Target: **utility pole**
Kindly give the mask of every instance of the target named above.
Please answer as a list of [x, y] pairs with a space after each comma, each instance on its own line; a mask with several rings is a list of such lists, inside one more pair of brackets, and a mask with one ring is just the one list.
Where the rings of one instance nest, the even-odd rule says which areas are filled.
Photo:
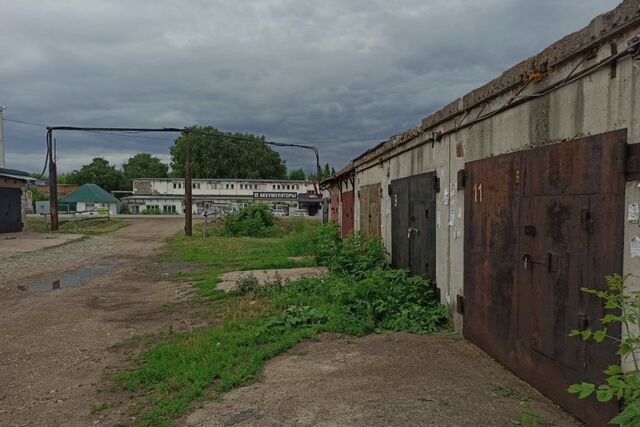
[[186, 131], [185, 150], [185, 195], [184, 199], [185, 213], [185, 236], [192, 236], [192, 181], [191, 156], [191, 132], [188, 128]]
[[7, 107], [0, 106], [0, 168], [4, 168], [5, 166], [5, 148], [4, 143], [3, 122], [2, 113]]
[[51, 231], [57, 231], [59, 227], [57, 192], [57, 169], [54, 150], [55, 150], [52, 135], [52, 129], [47, 129], [47, 146], [49, 165], [49, 181], [50, 203], [51, 222], [50, 227]]

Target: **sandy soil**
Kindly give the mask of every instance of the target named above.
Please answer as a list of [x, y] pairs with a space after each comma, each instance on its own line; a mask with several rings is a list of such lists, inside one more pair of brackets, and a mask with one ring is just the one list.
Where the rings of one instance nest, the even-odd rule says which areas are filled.
[[[185, 301], [192, 290], [189, 285], [170, 283], [161, 279], [170, 273], [150, 260], [164, 244], [166, 237], [180, 230], [183, 225], [181, 218], [172, 219], [132, 220], [129, 226], [111, 234], [68, 244], [64, 246], [16, 256], [2, 261], [15, 265], [27, 262], [28, 266], [3, 276], [0, 288], [0, 407], [0, 425], [5, 426], [82, 426], [93, 425], [96, 417], [91, 412], [93, 405], [101, 401], [97, 389], [105, 384], [105, 372], [122, 363], [122, 355], [111, 350], [112, 346], [136, 334], [142, 334], [172, 327], [176, 329], [189, 328], [189, 317], [177, 310], [165, 310], [166, 304]], [[67, 271], [105, 262], [115, 263], [116, 267], [102, 276], [93, 278], [80, 287], [37, 293], [18, 290], [18, 286], [38, 281], [55, 279]]]
[[529, 409], [545, 420], [539, 425], [580, 426], [578, 422], [468, 342], [441, 334], [415, 335], [401, 332], [355, 338], [326, 334], [319, 341], [303, 343], [268, 362], [261, 382], [229, 392], [219, 401], [209, 402], [179, 422], [187, 426], [411, 426], [504, 426], [515, 425], [522, 413], [521, 396], [527, 396]]

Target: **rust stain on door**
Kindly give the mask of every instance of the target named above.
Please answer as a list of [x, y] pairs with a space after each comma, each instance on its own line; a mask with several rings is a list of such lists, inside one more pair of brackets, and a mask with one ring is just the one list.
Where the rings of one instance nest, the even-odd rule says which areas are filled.
[[[465, 306], [464, 335], [537, 388], [590, 425], [605, 425], [618, 410], [615, 404], [604, 406], [593, 399], [581, 400], [565, 391], [569, 385], [578, 382], [600, 382], [604, 380], [602, 372], [608, 365], [618, 363], [614, 343], [592, 344], [568, 336], [569, 331], [585, 325], [596, 330], [604, 311], [599, 301], [579, 290], [584, 287], [604, 290], [606, 274], [622, 273], [626, 131], [618, 131], [535, 149], [467, 163], [468, 184], [465, 193], [465, 267], [464, 280]], [[620, 336], [620, 329], [609, 329], [611, 335]]]

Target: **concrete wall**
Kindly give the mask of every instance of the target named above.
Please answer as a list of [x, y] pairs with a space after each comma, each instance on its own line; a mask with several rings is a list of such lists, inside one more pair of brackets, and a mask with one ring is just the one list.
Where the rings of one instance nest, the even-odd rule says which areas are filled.
[[[349, 168], [355, 167], [355, 189], [370, 184], [381, 183], [384, 191], [382, 202], [382, 236], [387, 249], [391, 249], [391, 231], [390, 200], [387, 188], [391, 180], [425, 172], [436, 171], [440, 181], [441, 190], [437, 197], [438, 218], [436, 231], [437, 251], [436, 275], [442, 301], [450, 307], [454, 326], [460, 331], [463, 319], [454, 310], [456, 294], [463, 295], [464, 193], [456, 189], [458, 170], [463, 169], [466, 162], [613, 130], [627, 128], [629, 144], [640, 142], [640, 70], [634, 67], [632, 57], [626, 56], [617, 61], [615, 70], [609, 65], [566, 86], [508, 109], [466, 128], [464, 124], [482, 114], [500, 109], [520, 98], [515, 97], [537, 92], [555, 83], [564, 81], [571, 72], [579, 73], [612, 55], [612, 42], [621, 51], [627, 46], [627, 42], [640, 31], [640, 11], [637, 1], [626, 1], [617, 11], [597, 18], [587, 28], [564, 39], [535, 57], [523, 62], [488, 84], [455, 101], [423, 121], [422, 125], [393, 138], [381, 146], [353, 161]], [[630, 258], [629, 241], [640, 233], [638, 224], [625, 223], [625, 249], [624, 274], [640, 275], [640, 257]], [[627, 203], [640, 202], [640, 189], [637, 181], [627, 185]], [[356, 229], [360, 229], [358, 201], [356, 197]], [[440, 139], [430, 137], [435, 130], [446, 134]]]

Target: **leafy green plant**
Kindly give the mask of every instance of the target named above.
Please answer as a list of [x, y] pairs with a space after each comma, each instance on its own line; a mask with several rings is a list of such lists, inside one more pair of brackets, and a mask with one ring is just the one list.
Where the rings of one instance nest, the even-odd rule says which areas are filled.
[[226, 235], [232, 236], [261, 237], [273, 236], [277, 231], [274, 227], [274, 216], [269, 207], [263, 204], [256, 203], [248, 206], [236, 213], [229, 214], [225, 218], [223, 230]]
[[529, 427], [536, 427], [547, 424], [543, 417], [534, 412], [529, 406], [526, 400], [521, 400], [520, 403], [521, 408], [521, 412], [518, 418], [512, 419], [511, 422], [514, 425], [519, 425]]
[[[623, 410], [609, 423], [635, 426], [640, 424], [640, 379], [638, 355], [640, 350], [640, 335], [638, 327], [640, 323], [640, 294], [636, 292], [629, 292], [626, 286], [627, 277], [613, 275], [606, 277], [607, 289], [602, 291], [582, 287], [582, 292], [595, 296], [604, 302], [604, 308], [610, 312], [601, 319], [603, 328], [596, 330], [587, 329], [583, 330], [572, 330], [569, 335], [579, 337], [586, 341], [600, 343], [606, 340], [614, 340], [618, 345], [618, 354], [622, 360], [628, 359], [633, 365], [633, 370], [625, 372], [621, 365], [611, 365], [604, 372], [607, 377], [607, 383], [599, 385], [584, 382], [580, 384], [573, 384], [567, 390], [582, 399], [589, 397], [595, 392], [598, 402], [608, 402], [614, 399], [623, 402]], [[609, 330], [613, 324], [620, 324], [623, 329], [623, 338], [618, 338], [609, 334]]]
[[243, 278], [237, 284], [237, 293], [240, 295], [244, 295], [249, 293], [254, 292], [258, 289], [259, 283], [256, 277], [252, 275], [250, 275]]
[[367, 273], [377, 269], [388, 269], [389, 265], [386, 255], [385, 249], [380, 239], [376, 237], [368, 239], [364, 239], [360, 233], [354, 233], [350, 235], [344, 240], [336, 239], [335, 231], [331, 229], [326, 229], [327, 242], [321, 245], [319, 249], [318, 261], [321, 265], [325, 265], [333, 272], [337, 274], [343, 274], [348, 276], [355, 280], [363, 279]]

